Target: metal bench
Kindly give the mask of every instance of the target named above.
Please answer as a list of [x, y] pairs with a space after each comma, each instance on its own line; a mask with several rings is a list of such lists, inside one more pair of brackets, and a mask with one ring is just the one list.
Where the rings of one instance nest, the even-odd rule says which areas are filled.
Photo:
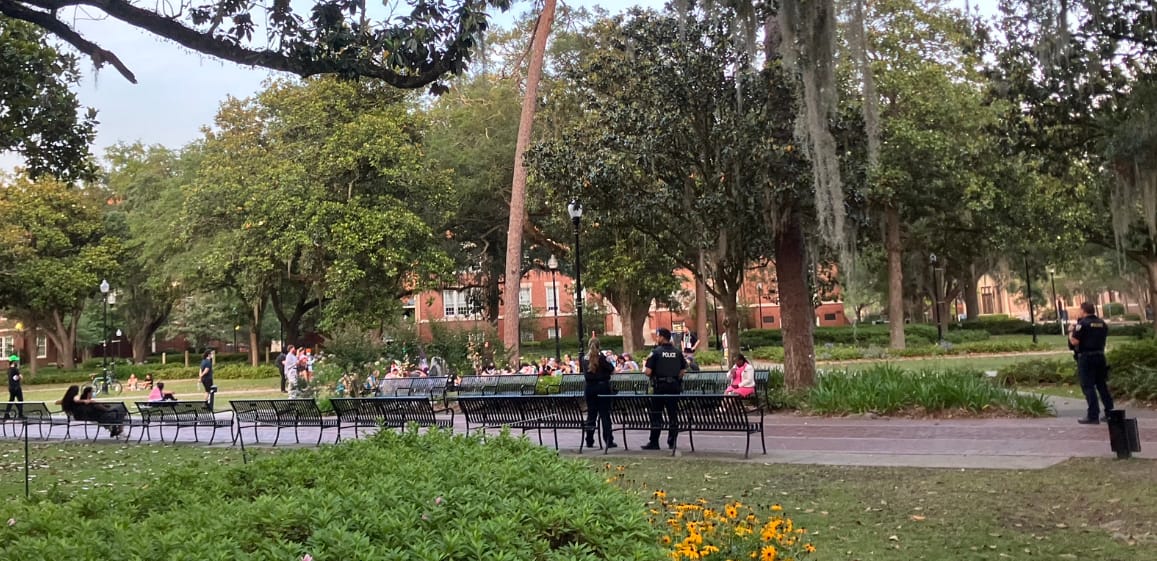
[[[343, 428], [353, 428], [356, 437], [358, 428], [404, 428], [412, 423], [424, 428], [436, 427], [453, 431], [455, 410], [447, 408], [436, 410], [428, 397], [419, 395], [410, 397], [352, 398], [335, 398], [331, 400], [337, 419], [337, 440], [341, 441], [341, 432]], [[447, 412], [449, 417], [444, 417]]]
[[436, 401], [445, 401], [449, 377], [413, 377], [409, 378], [385, 379], [380, 382], [377, 389], [377, 397], [385, 397], [423, 396]]
[[[629, 394], [648, 394], [650, 389], [650, 382], [644, 373], [619, 373], [611, 375], [611, 386], [616, 393]], [[568, 374], [561, 377], [559, 395], [585, 395], [585, 375]]]
[[536, 389], [538, 381], [538, 376], [532, 375], [481, 375], [477, 376], [462, 376], [457, 385], [457, 392], [459, 397], [468, 396], [498, 395], [533, 395]]
[[230, 403], [234, 413], [236, 431], [233, 438], [235, 443], [239, 442], [244, 449], [243, 429], [249, 427], [253, 429], [255, 443], [260, 443], [257, 428], [263, 426], [277, 429], [273, 446], [277, 445], [282, 430], [293, 428], [296, 443], [300, 443], [299, 428], [317, 428], [319, 433], [317, 442], [319, 446], [323, 437], [325, 428], [337, 427], [337, 417], [325, 417], [313, 399], [285, 399], [283, 400], [232, 400]]
[[165, 442], [163, 427], [175, 427], [172, 442], [177, 442], [181, 428], [189, 427], [193, 429], [195, 442], [199, 442], [198, 428], [207, 427], [212, 429], [209, 444], [213, 443], [217, 428], [231, 428], [233, 424], [232, 416], [224, 417], [219, 415], [229, 411], [215, 412], [206, 401], [175, 401], [135, 402], [143, 429], [138, 439], [139, 443], [146, 435], [151, 441], [151, 428], [157, 426], [161, 442]]
[[[6, 404], [6, 409], [3, 418], [3, 434], [7, 436], [7, 428], [10, 424], [13, 428], [13, 437], [22, 435], [17, 428], [27, 425], [36, 425], [41, 439], [45, 440], [51, 437], [52, 428], [58, 426], [68, 426], [69, 418], [62, 410], [52, 411], [46, 402], [11, 402]], [[48, 426], [48, 435], [44, 431], [44, 426]]]
[[585, 388], [585, 376], [581, 374], [563, 374], [560, 379], [558, 395], [580, 396], [584, 394]]
[[[688, 434], [691, 450], [694, 451], [694, 432], [741, 432], [747, 435], [745, 458], [749, 457], [751, 435], [759, 432], [764, 455], [766, 452], [766, 443], [764, 437], [764, 412], [762, 407], [750, 408], [737, 396], [698, 394], [682, 395], [644, 396], [616, 395], [604, 397], [612, 400], [611, 417], [613, 426], [622, 432], [623, 446], [627, 449], [626, 431], [647, 431], [658, 428], [665, 432], [670, 428], [666, 415], [658, 426], [653, 426], [650, 417], [650, 407], [653, 400], [677, 399], [679, 403], [677, 425], [678, 432]], [[750, 416], [758, 414], [757, 421]]]
[[[460, 398], [459, 403], [467, 423], [467, 432], [477, 429], [483, 430], [505, 426], [525, 432], [532, 430], [537, 431], [540, 444], [543, 443], [542, 430], [549, 430], [553, 432], [556, 451], [559, 447], [558, 438], [558, 430], [587, 430], [586, 422], [585, 401], [582, 397], [566, 395], [534, 396], [468, 396]], [[585, 446], [585, 438], [580, 438], [580, 454]]]

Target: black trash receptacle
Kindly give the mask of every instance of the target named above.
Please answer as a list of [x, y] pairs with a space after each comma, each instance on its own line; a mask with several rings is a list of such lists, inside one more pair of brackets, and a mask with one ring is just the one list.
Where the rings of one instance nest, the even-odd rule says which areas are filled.
[[1126, 419], [1124, 410], [1117, 409], [1107, 412], [1111, 450], [1117, 454], [1118, 458], [1125, 459], [1130, 458], [1132, 453], [1141, 451], [1138, 425], [1136, 419]]

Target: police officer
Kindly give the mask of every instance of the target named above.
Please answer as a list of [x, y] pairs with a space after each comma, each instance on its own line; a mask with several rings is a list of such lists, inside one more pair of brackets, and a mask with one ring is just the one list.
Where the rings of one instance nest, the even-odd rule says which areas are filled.
[[[659, 328], [656, 333], [659, 344], [645, 361], [645, 374], [651, 379], [654, 395], [677, 395], [681, 393], [681, 383], [687, 368], [687, 363], [683, 355], [671, 342], [671, 332], [665, 328]], [[648, 450], [658, 450], [664, 411], [665, 409], [669, 427], [667, 444], [669, 449], [674, 449], [676, 443], [678, 404], [677, 398], [665, 398], [657, 397], [652, 399], [649, 407], [652, 426], [649, 442], [643, 449]]]
[[1069, 339], [1069, 346], [1074, 352], [1078, 367], [1079, 381], [1087, 402], [1087, 416], [1079, 420], [1079, 424], [1098, 424], [1100, 420], [1098, 393], [1106, 413], [1114, 408], [1113, 401], [1107, 386], [1108, 373], [1109, 369], [1106, 361], [1104, 351], [1109, 328], [1104, 320], [1096, 316], [1095, 306], [1089, 302], [1081, 303], [1078, 321]]
[[8, 404], [5, 409], [4, 419], [10, 418], [10, 413], [12, 409], [12, 402], [17, 402], [16, 407], [19, 418], [23, 418], [23, 403], [24, 399], [22, 391], [22, 377], [19, 367], [19, 357], [14, 354], [9, 357], [9, 367], [7, 373], [9, 400]]

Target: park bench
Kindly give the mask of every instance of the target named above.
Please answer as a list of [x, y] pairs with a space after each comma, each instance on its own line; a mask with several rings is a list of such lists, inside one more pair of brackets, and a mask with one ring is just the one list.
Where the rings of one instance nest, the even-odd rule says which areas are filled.
[[[637, 373], [620, 373], [611, 375], [611, 386], [616, 393], [631, 394], [647, 394], [651, 385], [645, 374]], [[583, 395], [585, 390], [585, 379], [584, 375], [567, 374], [562, 376], [559, 387], [559, 395]]]
[[580, 396], [584, 394], [585, 388], [585, 376], [581, 374], [565, 374], [561, 376], [558, 394], [561, 395]]
[[[431, 400], [425, 396], [366, 398], [335, 398], [331, 400], [337, 419], [337, 440], [341, 441], [341, 432], [343, 428], [353, 428], [356, 437], [358, 428], [395, 428], [402, 429], [412, 423], [424, 428], [436, 427], [453, 431], [455, 411], [449, 408], [435, 409]], [[449, 417], [444, 417], [447, 412]]]
[[[767, 451], [764, 436], [764, 413], [762, 407], [748, 408], [742, 399], [736, 396], [700, 394], [665, 396], [640, 396], [620, 395], [607, 397], [612, 400], [611, 416], [613, 427], [621, 431], [624, 448], [627, 449], [626, 431], [649, 431], [653, 428], [650, 416], [650, 406], [653, 400], [678, 399], [679, 411], [677, 428], [680, 433], [687, 433], [692, 451], [694, 451], [694, 432], [737, 432], [746, 434], [745, 459], [749, 456], [751, 434], [760, 433], [764, 455]], [[666, 432], [669, 427], [665, 414], [663, 422], [657, 427]], [[751, 415], [758, 414], [758, 421], [754, 420]], [[672, 450], [673, 456], [677, 450]]]
[[161, 441], [165, 442], [164, 427], [174, 427], [172, 441], [177, 442], [181, 428], [192, 427], [195, 442], [199, 442], [198, 428], [212, 428], [209, 444], [213, 443], [218, 428], [231, 428], [233, 424], [232, 416], [221, 416], [221, 412], [214, 411], [208, 402], [202, 401], [170, 401], [135, 402], [140, 416], [140, 423], [143, 428], [137, 442], [141, 442], [146, 435], [151, 441], [151, 428], [157, 427]]
[[463, 376], [457, 383], [457, 393], [459, 397], [468, 396], [497, 395], [532, 395], [536, 390], [539, 376], [533, 375], [480, 375], [476, 376]]
[[[51, 437], [52, 428], [58, 426], [68, 426], [69, 422], [68, 416], [62, 411], [50, 411], [48, 404], [44, 402], [16, 402], [5, 404], [6, 409], [3, 419], [3, 434], [7, 436], [7, 426], [11, 425], [13, 429], [13, 437], [21, 435], [17, 428], [25, 425], [36, 425], [41, 439], [46, 439]], [[44, 431], [44, 426], [48, 426], [48, 435]], [[23, 418], [19, 417], [21, 409], [23, 413]]]
[[687, 372], [684, 376], [682, 384], [682, 392], [685, 394], [721, 394], [726, 390], [729, 385], [729, 373], [724, 371], [700, 371], [698, 372]]
[[[509, 427], [520, 431], [524, 434], [531, 430], [537, 431], [540, 445], [543, 443], [542, 430], [552, 430], [556, 449], [559, 449], [558, 430], [583, 430], [587, 428], [583, 397], [570, 395], [528, 396], [501, 395], [499, 396], [468, 396], [459, 398], [459, 404], [466, 420], [467, 432], [477, 429], [484, 431], [491, 428]], [[580, 442], [580, 454], [584, 446], [585, 437]]]
[[316, 402], [311, 399], [283, 399], [281, 400], [232, 400], [230, 404], [234, 412], [235, 425], [234, 442], [239, 442], [244, 449], [243, 428], [253, 428], [255, 442], [259, 443], [258, 428], [263, 426], [277, 429], [273, 445], [277, 445], [282, 430], [293, 428], [296, 443], [300, 443], [299, 428], [318, 428], [317, 444], [320, 445], [326, 427], [337, 427], [337, 418], [324, 416]]
[[[121, 423], [124, 428], [123, 434], [127, 441], [130, 437], [132, 428], [143, 426], [140, 419], [133, 417], [125, 404], [121, 402], [101, 402], [101, 404], [107, 407], [113, 412], [119, 412], [123, 421]], [[98, 421], [89, 421], [76, 419], [71, 413], [67, 413], [69, 422], [66, 426], [66, 439], [71, 437], [71, 428], [78, 424], [84, 431], [85, 439], [89, 439], [88, 430], [90, 426], [95, 428], [91, 440], [96, 441], [102, 428], [107, 429], [115, 425], [109, 423], [105, 423]]]
[[449, 377], [413, 377], [410, 378], [383, 379], [377, 389], [377, 397], [390, 397], [423, 396], [435, 401], [445, 401]]

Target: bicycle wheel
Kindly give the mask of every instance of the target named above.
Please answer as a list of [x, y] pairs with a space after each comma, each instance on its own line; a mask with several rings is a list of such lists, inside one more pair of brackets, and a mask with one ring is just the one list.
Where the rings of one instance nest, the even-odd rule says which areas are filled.
[[96, 397], [102, 394], [102, 388], [103, 384], [96, 381], [92, 382], [92, 397]]
[[118, 382], [114, 382], [108, 385], [108, 393], [111, 395], [121, 395], [123, 391], [123, 385]]

